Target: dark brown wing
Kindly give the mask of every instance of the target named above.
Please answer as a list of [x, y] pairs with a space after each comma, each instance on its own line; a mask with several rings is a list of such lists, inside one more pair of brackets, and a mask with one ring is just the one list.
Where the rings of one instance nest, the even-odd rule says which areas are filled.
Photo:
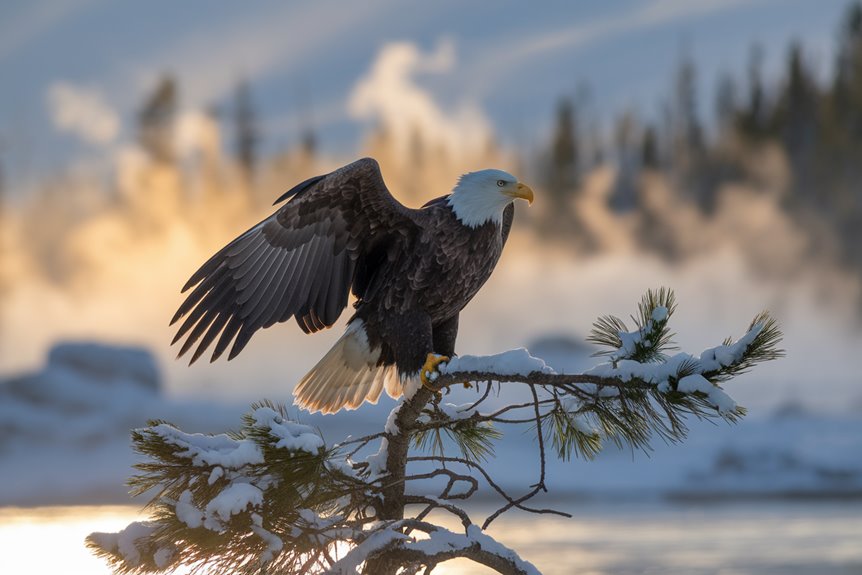
[[211, 362], [217, 359], [233, 341], [229, 359], [237, 356], [257, 330], [294, 317], [306, 334], [329, 327], [336, 321], [347, 304], [351, 287], [358, 293], [357, 269], [367, 275], [382, 247], [397, 248], [415, 229], [414, 212], [396, 201], [386, 188], [376, 161], [366, 157], [326, 175], [306, 180], [278, 200], [294, 196], [274, 214], [240, 236], [212, 257], [190, 278], [183, 290], [193, 289], [172, 319], [172, 324], [185, 317], [172, 343], [186, 337], [179, 353], [180, 357], [197, 344], [192, 363], [216, 340]]

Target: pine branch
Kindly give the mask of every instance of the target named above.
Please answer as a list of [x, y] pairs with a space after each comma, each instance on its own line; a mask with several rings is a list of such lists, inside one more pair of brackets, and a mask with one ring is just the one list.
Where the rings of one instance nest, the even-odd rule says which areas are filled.
[[[485, 390], [474, 403], [458, 406], [442, 402], [440, 395], [425, 387], [400, 402], [390, 415], [383, 432], [326, 447], [318, 431], [290, 419], [284, 408], [267, 401], [253, 406], [238, 431], [214, 435], [188, 434], [164, 421], [151, 421], [147, 427], [132, 431], [133, 446], [145, 459], [129, 482], [133, 494], [150, 494], [150, 521], [132, 524], [118, 534], [92, 533], [86, 543], [120, 574], [160, 573], [182, 566], [215, 574], [240, 573], [294, 574], [312, 572], [353, 572], [374, 575], [430, 571], [441, 561], [462, 556], [504, 573], [538, 573], [483, 532], [497, 517], [514, 508], [534, 513], [569, 515], [554, 509], [533, 507], [528, 502], [545, 490], [547, 453], [563, 458], [593, 458], [606, 443], [648, 451], [655, 435], [672, 443], [686, 438], [688, 417], [737, 421], [746, 413], [723, 390], [720, 385], [762, 363], [782, 356], [778, 324], [765, 312], [755, 317], [744, 335], [696, 355], [681, 353], [668, 357], [673, 344], [668, 322], [677, 307], [672, 291], [664, 289], [647, 291], [633, 317], [635, 331], [614, 315], [598, 318], [589, 340], [609, 348], [602, 353], [609, 360], [582, 374], [558, 374], [523, 349], [485, 358], [462, 356], [443, 366], [434, 383], [437, 391], [468, 381]], [[501, 425], [529, 425], [536, 436], [538, 481], [515, 496], [507, 491], [482, 466], [493, 454]], [[481, 530], [459, 503], [476, 495], [481, 480], [502, 499], [500, 507], [485, 518]], [[499, 385], [528, 385], [532, 401], [508, 404], [489, 412], [480, 412], [495, 382]], [[465, 533], [453, 533], [424, 521], [437, 508], [460, 518]], [[436, 497], [406, 491], [408, 484], [442, 478], [447, 482]], [[380, 441], [377, 453], [355, 463], [352, 459], [375, 441]], [[421, 505], [415, 516], [405, 518], [406, 507]], [[417, 463], [434, 466], [408, 473], [408, 466]], [[431, 455], [410, 455], [410, 446]], [[414, 538], [413, 531], [425, 533], [430, 539]], [[445, 453], [454, 446], [459, 457]]]
[[778, 348], [782, 337], [776, 321], [765, 312], [755, 317], [745, 335], [735, 342], [728, 338], [722, 345], [706, 350], [698, 357], [682, 353], [667, 358], [664, 352], [670, 349], [672, 336], [667, 322], [677, 307], [673, 293], [663, 288], [647, 293], [638, 306], [638, 314], [632, 317], [639, 329], [627, 333], [624, 322], [613, 316], [603, 316], [595, 324], [590, 340], [610, 346], [609, 361], [583, 374], [557, 374], [524, 352], [522, 364], [541, 368], [530, 371], [509, 369], [505, 371], [459, 369], [459, 366], [494, 366], [494, 358], [458, 358], [451, 370], [445, 366], [433, 385], [439, 390], [464, 381], [525, 384], [545, 390], [546, 398], [538, 403], [546, 408], [539, 416], [501, 417], [505, 413], [530, 409], [533, 404], [509, 405], [494, 413], [477, 416], [475, 420], [503, 423], [531, 422], [534, 426], [545, 422], [544, 438], [550, 440], [559, 458], [568, 459], [574, 455], [590, 459], [601, 449], [603, 441], [647, 451], [654, 433], [671, 442], [682, 441], [687, 435], [685, 416], [707, 419], [721, 419], [733, 423], [745, 414], [745, 409], [737, 405], [719, 385], [761, 363], [782, 357], [784, 352]]
[[477, 413], [473, 405], [440, 404], [439, 395], [422, 413], [417, 421], [413, 437], [414, 447], [440, 455], [445, 455], [445, 443], [454, 443], [463, 457], [475, 461], [485, 461], [494, 454], [493, 442], [503, 437], [500, 431], [494, 428], [492, 422], [476, 417]]
[[614, 362], [624, 359], [634, 360], [642, 363], [662, 360], [666, 357], [663, 352], [675, 348], [672, 341], [673, 335], [667, 326], [668, 321], [676, 309], [675, 294], [670, 290], [664, 287], [657, 290], [649, 290], [639, 303], [637, 316], [632, 316], [636, 329], [630, 333], [624, 321], [614, 316], [602, 316], [595, 322], [590, 335], [586, 340], [611, 349], [598, 352], [596, 355], [607, 355]]
[[311, 565], [326, 566], [330, 546], [361, 531], [368, 486], [334, 462], [333, 451], [326, 450], [322, 439], [312, 428], [288, 420], [284, 409], [269, 403], [255, 404], [239, 432], [219, 435], [187, 434], [159, 420], [132, 433], [135, 449], [149, 460], [136, 466], [142, 473], [129, 480], [134, 493], [157, 490], [148, 505], [152, 519], [145, 534], [141, 528], [126, 534], [93, 534], [87, 544], [111, 563], [117, 573], [151, 573], [180, 563], [215, 574], [256, 571], [265, 567], [273, 572], [294, 573]]

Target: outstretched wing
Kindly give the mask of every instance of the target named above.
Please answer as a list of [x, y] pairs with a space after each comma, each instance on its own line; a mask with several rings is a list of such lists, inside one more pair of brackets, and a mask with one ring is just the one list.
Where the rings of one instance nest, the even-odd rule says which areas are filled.
[[415, 228], [413, 212], [394, 199], [387, 189], [376, 161], [366, 157], [331, 173], [304, 181], [277, 200], [291, 199], [272, 215], [240, 236], [208, 260], [188, 281], [182, 292], [194, 288], [173, 317], [171, 324], [185, 318], [172, 343], [186, 338], [179, 352], [180, 357], [197, 344], [191, 359], [192, 364], [217, 339], [211, 360], [219, 358], [233, 341], [228, 359], [236, 357], [257, 330], [294, 317], [306, 334], [329, 327], [336, 321], [347, 304], [351, 286], [355, 293], [362, 291], [356, 276], [367, 276], [370, 259], [379, 262], [381, 244], [391, 250], [409, 237]]

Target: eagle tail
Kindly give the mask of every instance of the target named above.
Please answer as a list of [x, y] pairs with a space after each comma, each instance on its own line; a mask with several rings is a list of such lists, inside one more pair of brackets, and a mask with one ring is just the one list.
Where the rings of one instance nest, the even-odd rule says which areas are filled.
[[349, 324], [343, 335], [313, 368], [303, 378], [293, 391], [296, 404], [312, 412], [334, 413], [343, 408], [352, 410], [357, 408], [364, 402], [376, 403], [384, 388], [391, 397], [397, 397], [401, 395], [403, 387], [394, 365], [377, 365], [381, 352], [380, 348], [371, 349], [363, 322], [358, 319]]

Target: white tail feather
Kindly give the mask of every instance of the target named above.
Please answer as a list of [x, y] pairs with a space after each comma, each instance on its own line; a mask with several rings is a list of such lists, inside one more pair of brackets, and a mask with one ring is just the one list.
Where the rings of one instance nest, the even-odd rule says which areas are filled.
[[303, 378], [294, 390], [295, 403], [312, 412], [334, 413], [343, 408], [352, 410], [358, 407], [364, 402], [376, 403], [383, 389], [393, 398], [400, 397], [404, 390], [394, 365], [384, 366], [376, 364], [381, 352], [379, 348], [371, 349], [362, 320], [357, 320], [350, 324], [343, 335], [315, 366]]

